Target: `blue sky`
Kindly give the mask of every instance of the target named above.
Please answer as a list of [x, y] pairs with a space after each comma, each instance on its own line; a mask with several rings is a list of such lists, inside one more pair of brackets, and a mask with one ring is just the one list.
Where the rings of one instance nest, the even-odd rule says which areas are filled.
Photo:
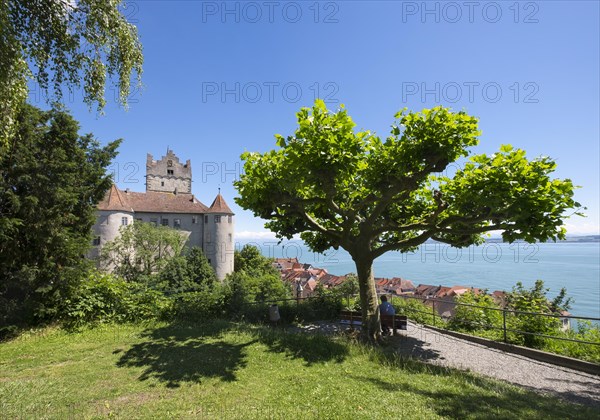
[[[104, 143], [117, 138], [124, 138], [114, 169], [118, 186], [143, 192], [146, 152], [160, 158], [169, 146], [183, 160], [192, 159], [194, 194], [209, 205], [220, 188], [236, 215], [238, 238], [253, 237], [264, 231], [263, 222], [235, 205], [232, 182], [241, 170], [240, 154], [244, 151], [266, 151], [275, 147], [273, 134], [291, 135], [295, 127], [295, 113], [303, 106], [310, 106], [316, 96], [324, 98], [332, 110], [343, 102], [360, 129], [370, 129], [385, 137], [396, 111], [404, 107], [417, 110], [440, 104], [478, 116], [483, 134], [475, 153], [494, 153], [505, 142], [526, 150], [529, 157], [548, 155], [558, 160], [557, 177], [573, 179], [581, 187], [575, 196], [587, 208], [588, 217], [568, 220], [570, 234], [599, 233], [600, 168], [599, 3], [595, 1], [482, 2], [323, 1], [223, 2], [202, 1], [135, 1], [126, 3], [125, 14], [137, 24], [144, 49], [144, 89], [132, 91], [130, 108], [127, 112], [115, 105], [113, 88], [106, 90], [109, 104], [101, 117], [82, 104], [80, 92], [64, 100], [82, 126], [82, 132], [91, 132]], [[43, 99], [33, 86], [30, 101], [42, 107]]]

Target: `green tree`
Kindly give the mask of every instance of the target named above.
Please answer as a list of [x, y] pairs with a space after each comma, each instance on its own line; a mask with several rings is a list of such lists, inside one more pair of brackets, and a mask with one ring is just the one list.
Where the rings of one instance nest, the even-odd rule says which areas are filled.
[[559, 315], [558, 311], [567, 310], [570, 306], [571, 298], [566, 298], [566, 289], [562, 288], [559, 294], [551, 302], [547, 296], [549, 289], [545, 288], [543, 280], [536, 280], [535, 284], [530, 288], [526, 288], [521, 282], [517, 282], [510, 293], [507, 294], [507, 308], [516, 311], [513, 316], [516, 324], [515, 329], [526, 332], [520, 335], [520, 339], [525, 346], [537, 347], [544, 342], [543, 338], [534, 334], [554, 335], [558, 332], [560, 325], [558, 318], [549, 316], [537, 315], [535, 314]]
[[163, 289], [178, 293], [212, 289], [217, 282], [216, 273], [210, 264], [200, 248], [194, 246], [186, 256], [177, 256], [170, 259], [160, 271], [158, 275], [159, 281]]
[[353, 296], [359, 293], [359, 285], [357, 276], [353, 273], [351, 273], [346, 275], [346, 280], [341, 284], [334, 289], [342, 296]]
[[97, 103], [100, 110], [105, 104], [105, 87], [107, 76], [118, 89], [120, 102], [125, 105], [130, 91], [131, 75], [135, 73], [139, 83], [142, 72], [143, 54], [135, 26], [128, 22], [121, 10], [122, 0], [35, 0], [2, 0], [0, 7], [0, 148], [7, 143], [15, 129], [14, 122], [19, 107], [25, 102], [28, 92], [27, 80], [32, 76], [43, 92], [52, 99], [61, 99], [63, 87], [74, 88], [83, 87], [85, 104]]
[[492, 327], [502, 328], [502, 312], [491, 296], [486, 293], [474, 293], [471, 289], [457, 298], [456, 302], [460, 304], [471, 305], [467, 306], [457, 305], [454, 316], [449, 320], [449, 327], [453, 329], [457, 329], [469, 331], [482, 330], [492, 330], [492, 332], [497, 332]]
[[290, 297], [290, 291], [281, 280], [278, 275], [269, 274], [255, 275], [250, 274], [244, 271], [240, 271], [229, 274], [226, 278], [225, 283], [227, 290], [229, 304], [233, 310], [240, 309], [244, 304], [265, 301], [285, 299]]
[[494, 230], [501, 231], [504, 240], [510, 242], [519, 239], [529, 241], [565, 238], [564, 211], [580, 206], [572, 199], [574, 186], [570, 180], [551, 179], [550, 174], [557, 166], [549, 157], [526, 160], [525, 152], [506, 145], [491, 156], [475, 155], [451, 178], [443, 174], [449, 164], [469, 155], [469, 148], [478, 144], [478, 119], [463, 112], [454, 113], [442, 106], [415, 112], [399, 111], [390, 135], [384, 140], [369, 131], [355, 131], [355, 124], [343, 108], [334, 113], [328, 112], [323, 101], [317, 100], [312, 109], [303, 107], [297, 115], [298, 127], [292, 136], [275, 135], [279, 149], [263, 153], [243, 153], [244, 173], [235, 184], [240, 196], [235, 200], [240, 206], [267, 220], [266, 226], [281, 238], [290, 238], [297, 233], [315, 253], [341, 247], [348, 251], [356, 264], [364, 322], [371, 337], [377, 336], [380, 330], [377, 298], [372, 267], [374, 260], [390, 250], [409, 252], [430, 238], [459, 248], [481, 243], [485, 232]]
[[278, 272], [273, 265], [273, 260], [262, 255], [261, 251], [255, 246], [247, 244], [239, 251], [234, 251], [234, 271], [237, 272], [244, 271], [248, 274], [259, 276], [265, 274], [274, 274], [278, 275]]
[[192, 281], [202, 287], [213, 287], [218, 281], [216, 274], [213, 268], [210, 264], [207, 258], [201, 249], [197, 247], [193, 247], [186, 256], [186, 260], [188, 265], [188, 269]]
[[283, 299], [290, 297], [290, 291], [282, 281], [279, 273], [274, 267], [271, 259], [263, 256], [258, 248], [252, 245], [247, 244], [239, 251], [235, 251], [234, 260], [234, 272], [226, 277], [225, 281], [228, 297], [228, 301], [230, 306], [233, 311], [240, 309], [245, 304], [259, 301]]
[[103, 246], [100, 255], [100, 261], [103, 268], [111, 271], [129, 281], [135, 281], [142, 276], [148, 276], [160, 272], [169, 260], [180, 255], [187, 239], [183, 232], [164, 226], [154, 226], [153, 224], [137, 221], [132, 224], [120, 227], [120, 234], [117, 238]]
[[6, 154], [0, 154], [0, 279], [0, 325], [14, 324], [23, 321], [43, 320], [54, 317], [63, 302], [86, 275], [86, 261], [83, 256], [91, 245], [91, 228], [96, 219], [94, 207], [110, 187], [112, 182], [106, 171], [115, 155], [120, 139], [102, 148], [91, 134], [78, 136], [78, 122], [60, 108], [44, 112], [30, 105], [24, 105], [18, 115], [18, 130]]

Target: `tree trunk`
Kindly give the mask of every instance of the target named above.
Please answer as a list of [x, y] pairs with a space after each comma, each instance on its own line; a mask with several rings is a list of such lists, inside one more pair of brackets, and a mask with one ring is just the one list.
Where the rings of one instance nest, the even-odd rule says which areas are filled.
[[363, 329], [363, 333], [366, 338], [371, 341], [375, 341], [381, 337], [381, 331], [378, 301], [375, 285], [374, 277], [372, 269], [373, 263], [373, 259], [362, 257], [353, 258], [356, 266], [359, 286], [362, 313], [362, 317]]

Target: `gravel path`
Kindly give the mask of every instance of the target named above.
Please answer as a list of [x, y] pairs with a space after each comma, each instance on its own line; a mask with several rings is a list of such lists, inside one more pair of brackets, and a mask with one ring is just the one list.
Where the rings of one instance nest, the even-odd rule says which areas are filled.
[[[420, 359], [428, 363], [467, 370], [492, 377], [542, 393], [555, 395], [567, 400], [600, 408], [600, 377], [530, 359], [443, 334], [416, 324], [409, 323], [407, 331], [402, 331], [398, 341], [398, 353]], [[341, 330], [339, 325], [320, 323], [304, 326], [303, 330], [308, 332], [317, 331], [329, 333]]]

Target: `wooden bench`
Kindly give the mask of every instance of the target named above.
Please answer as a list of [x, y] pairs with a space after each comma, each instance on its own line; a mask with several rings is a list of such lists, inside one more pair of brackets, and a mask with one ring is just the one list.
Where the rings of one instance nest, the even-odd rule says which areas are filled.
[[[390, 328], [391, 331], [402, 330], [407, 330], [407, 316], [403, 315], [381, 315], [381, 321]], [[362, 327], [362, 313], [358, 311], [342, 310], [340, 316], [341, 319], [340, 324], [348, 325], [352, 328], [357, 327]]]

